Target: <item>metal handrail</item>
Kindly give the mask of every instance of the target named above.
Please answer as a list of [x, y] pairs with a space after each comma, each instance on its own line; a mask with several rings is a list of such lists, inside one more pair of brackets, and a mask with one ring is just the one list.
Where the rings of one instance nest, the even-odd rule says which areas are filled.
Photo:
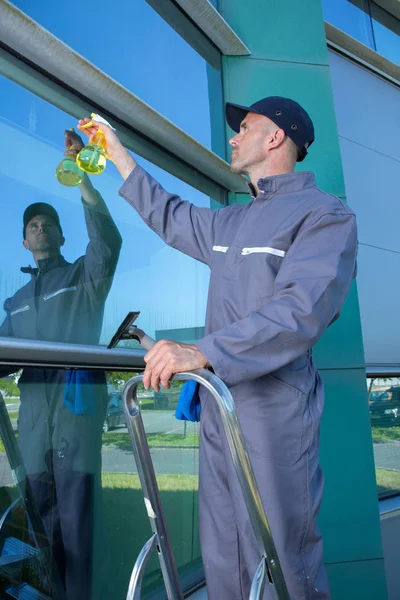
[[[264, 511], [255, 477], [246, 448], [241, 428], [236, 413], [233, 399], [226, 385], [215, 375], [207, 370], [202, 369], [190, 372], [178, 373], [171, 380], [185, 381], [191, 379], [206, 387], [218, 404], [224, 429], [233, 462], [260, 551], [261, 561], [256, 571], [250, 593], [250, 600], [261, 599], [265, 585], [269, 586], [272, 597], [278, 600], [290, 600], [268, 521]], [[169, 600], [181, 600], [183, 596], [170, 543], [153, 465], [137, 398], [137, 389], [143, 378], [141, 374], [128, 380], [123, 392], [123, 405], [137, 467], [145, 498], [145, 503], [153, 533], [157, 536], [157, 544], [149, 544], [147, 550], [143, 549], [134, 569], [137, 587], [130, 585], [127, 600], [139, 600], [141, 584], [148, 555], [156, 545], [159, 556], [161, 568]]]
[[[220, 379], [206, 369], [176, 374], [172, 379], [184, 381], [192, 379], [205, 386], [217, 401], [229, 447], [252, 525], [261, 553], [261, 561], [256, 571], [250, 595], [251, 600], [260, 598], [265, 584], [269, 585], [272, 598], [279, 600], [289, 600], [289, 597], [268, 522], [263, 509], [262, 503], [241, 430], [237, 417], [232, 397], [228, 389]], [[144, 368], [144, 351], [139, 349], [108, 349], [104, 346], [72, 344], [0, 337], [0, 365], [20, 367], [37, 367], [112, 370], [120, 370], [131, 371]], [[138, 404], [134, 393], [143, 377], [139, 375], [129, 380], [124, 391], [124, 408], [133, 447], [135, 438], [135, 430], [140, 424], [143, 429], [140, 450], [148, 447]], [[136, 583], [129, 587], [140, 586], [147, 555], [145, 552], [141, 559], [143, 564], [135, 576]], [[148, 547], [148, 553], [157, 544], [151, 543]], [[155, 487], [154, 491], [158, 496], [158, 490], [154, 475]], [[171, 555], [173, 560], [171, 548], [164, 555]], [[181, 598], [179, 594], [171, 597], [177, 600]], [[146, 475], [142, 473], [141, 479], [142, 485]], [[151, 468], [154, 474], [154, 470], [149, 452]], [[127, 596], [135, 600], [140, 596]], [[139, 475], [140, 458], [137, 458]], [[168, 568], [174, 571], [172, 564]]]
[[143, 369], [145, 365], [143, 358], [146, 352], [141, 349], [126, 349], [118, 348], [108, 349], [104, 346], [100, 346], [31, 340], [18, 338], [0, 337], [0, 365], [9, 366], [14, 366], [18, 368], [30, 366], [37, 367], [64, 368], [111, 370], [126, 370]]

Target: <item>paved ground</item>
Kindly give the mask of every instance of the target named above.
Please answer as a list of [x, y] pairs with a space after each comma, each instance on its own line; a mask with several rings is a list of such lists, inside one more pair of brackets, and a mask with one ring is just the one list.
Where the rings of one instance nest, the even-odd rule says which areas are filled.
[[[159, 474], [179, 474], [198, 475], [198, 449], [186, 448], [162, 447], [164, 448], [151, 448], [151, 454], [156, 473]], [[104, 472], [138, 473], [133, 454], [130, 452], [108, 447], [103, 449], [102, 458], [102, 467]]]
[[[196, 474], [198, 470], [198, 450], [190, 448], [163, 447], [161, 448], [152, 448], [151, 452], [156, 472], [164, 474], [172, 473], [177, 474]], [[173, 411], [143, 411], [142, 415], [144, 421], [146, 432], [170, 434], [184, 432], [185, 422], [175, 420]], [[103, 472], [138, 473], [133, 455], [130, 451], [118, 449], [117, 447], [105, 446], [103, 450]], [[394, 470], [400, 472], [400, 441], [391, 441], [374, 445], [375, 465], [379, 468]], [[0, 486], [10, 484], [12, 479], [7, 460], [4, 454], [0, 452]], [[198, 424], [189, 423], [185, 426], [187, 433], [193, 433], [198, 431]], [[127, 433], [126, 427], [120, 427], [113, 430], [113, 434]], [[10, 410], [14, 409], [14, 403], [7, 407]]]
[[395, 470], [400, 472], [400, 441], [391, 441], [374, 445], [375, 466], [379, 468]]
[[[156, 472], [162, 474], [198, 474], [198, 449], [170, 447], [151, 448], [151, 453]], [[185, 422], [176, 420], [173, 411], [146, 411], [142, 412], [146, 433], [162, 433], [167, 434], [184, 433]], [[133, 452], [106, 445], [102, 450], [103, 472], [137, 473]], [[0, 487], [13, 484], [13, 479], [5, 453], [0, 453]], [[186, 433], [192, 433], [198, 431], [198, 425], [189, 422], [186, 426]], [[127, 433], [127, 427], [119, 427], [111, 431], [112, 434], [120, 434]], [[12, 421], [15, 429], [17, 421]]]

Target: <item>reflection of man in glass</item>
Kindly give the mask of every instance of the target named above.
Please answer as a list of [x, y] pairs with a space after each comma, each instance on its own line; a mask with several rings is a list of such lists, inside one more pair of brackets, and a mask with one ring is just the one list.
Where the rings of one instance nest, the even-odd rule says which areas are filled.
[[[20, 447], [30, 482], [51, 543], [53, 555], [67, 590], [68, 600], [91, 598], [94, 520], [101, 492], [101, 436], [107, 401], [107, 390], [104, 372], [75, 372], [53, 369], [25, 368], [19, 382], [21, 403], [18, 423]], [[72, 263], [67, 262], [60, 252], [65, 241], [58, 214], [51, 205], [39, 202], [28, 206], [23, 215], [23, 246], [32, 253], [36, 267], [22, 268], [23, 272], [31, 275], [31, 280], [3, 304], [7, 315], [0, 329], [0, 335], [40, 340], [90, 344], [98, 344], [102, 325], [104, 306], [116, 268], [121, 245], [121, 237], [102, 198], [85, 175], [80, 186], [89, 241], [85, 254]], [[82, 140], [74, 132], [66, 132], [66, 151], [73, 143], [78, 152], [82, 146]]]

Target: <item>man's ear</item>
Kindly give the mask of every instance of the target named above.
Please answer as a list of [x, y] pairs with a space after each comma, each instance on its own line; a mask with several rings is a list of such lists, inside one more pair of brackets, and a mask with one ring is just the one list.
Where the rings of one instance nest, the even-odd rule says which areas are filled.
[[65, 243], [65, 239], [64, 236], [61, 236], [60, 245], [61, 248]]
[[270, 145], [271, 147], [276, 148], [278, 147], [284, 142], [286, 133], [281, 129], [279, 128], [275, 130], [274, 130], [271, 136]]
[[25, 249], [30, 250], [30, 248], [28, 242], [25, 240], [24, 239], [22, 243]]

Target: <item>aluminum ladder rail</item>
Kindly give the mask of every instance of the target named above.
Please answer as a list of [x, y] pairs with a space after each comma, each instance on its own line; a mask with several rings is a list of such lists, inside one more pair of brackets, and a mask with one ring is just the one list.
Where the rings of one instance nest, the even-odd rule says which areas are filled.
[[[261, 600], [266, 585], [273, 600], [290, 600], [268, 521], [263, 508], [261, 498], [248, 454], [246, 450], [242, 431], [237, 416], [233, 399], [226, 385], [216, 375], [204, 369], [194, 371], [178, 373], [171, 380], [179, 381], [194, 380], [205, 387], [213, 396], [218, 405], [233, 462], [260, 551], [261, 560], [253, 578], [249, 600]], [[143, 376], [139, 374], [128, 381], [123, 391], [123, 406], [130, 438], [144, 495], [144, 500], [153, 535], [143, 547], [137, 559], [132, 572], [126, 600], [140, 600], [143, 575], [148, 561], [155, 547], [157, 551], [168, 600], [183, 600], [183, 594], [168, 532], [157, 483], [137, 396], [138, 385], [142, 382]]]

